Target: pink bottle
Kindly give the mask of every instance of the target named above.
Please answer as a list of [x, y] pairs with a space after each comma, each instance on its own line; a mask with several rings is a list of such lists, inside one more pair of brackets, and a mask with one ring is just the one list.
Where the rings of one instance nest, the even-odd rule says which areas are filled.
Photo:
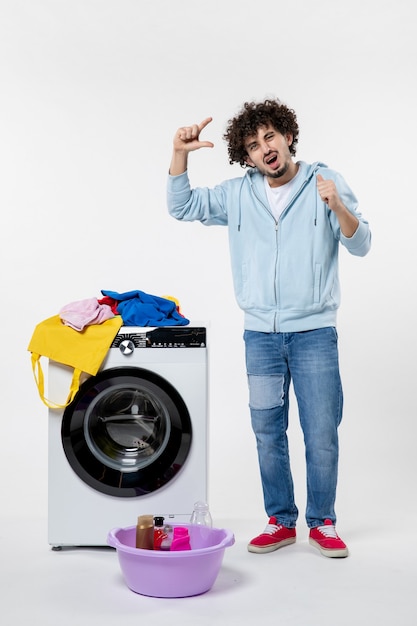
[[176, 526], [173, 530], [173, 538], [172, 543], [170, 549], [172, 551], [187, 550], [191, 550], [190, 539], [188, 529], [184, 527]]

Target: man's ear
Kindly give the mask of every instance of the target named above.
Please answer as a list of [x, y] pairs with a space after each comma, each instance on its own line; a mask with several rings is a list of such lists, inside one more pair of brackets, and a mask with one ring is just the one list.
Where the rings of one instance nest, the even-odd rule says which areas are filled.
[[253, 168], [256, 167], [252, 160], [251, 160], [249, 156], [248, 155], [245, 159], [245, 161], [246, 165]]

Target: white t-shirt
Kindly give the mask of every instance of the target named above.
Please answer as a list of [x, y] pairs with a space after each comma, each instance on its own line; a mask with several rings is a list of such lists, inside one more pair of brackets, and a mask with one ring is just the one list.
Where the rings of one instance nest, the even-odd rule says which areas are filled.
[[271, 211], [277, 222], [281, 214], [287, 205], [299, 172], [286, 184], [276, 187], [271, 187], [266, 176], [264, 176], [264, 183], [267, 197]]

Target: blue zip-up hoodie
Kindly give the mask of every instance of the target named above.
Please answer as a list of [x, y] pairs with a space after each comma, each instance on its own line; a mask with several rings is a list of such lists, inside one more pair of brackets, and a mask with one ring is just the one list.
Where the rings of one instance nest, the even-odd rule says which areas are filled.
[[[292, 196], [277, 222], [271, 213], [265, 191], [263, 176], [257, 169], [248, 170], [244, 176], [228, 180], [213, 188], [199, 188], [191, 189], [187, 172], [178, 176], [168, 176], [168, 208], [171, 215], [179, 220], [191, 221], [197, 220], [206, 225], [228, 225], [232, 272], [236, 298], [239, 306], [245, 313], [245, 329], [263, 332], [298, 332], [336, 325], [336, 315], [340, 300], [338, 269], [338, 255], [339, 241], [352, 255], [363, 256], [370, 250], [371, 236], [368, 224], [357, 210], [358, 201], [340, 174], [321, 163], [310, 164], [299, 162], [299, 172]], [[319, 172], [326, 179], [333, 179], [343, 204], [359, 219], [359, 226], [352, 237], [347, 238], [342, 233], [336, 216], [318, 194], [316, 177]]]

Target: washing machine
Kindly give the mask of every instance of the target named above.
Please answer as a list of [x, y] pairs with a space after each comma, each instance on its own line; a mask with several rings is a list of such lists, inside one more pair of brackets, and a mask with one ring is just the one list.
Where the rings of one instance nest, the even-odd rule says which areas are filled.
[[[193, 326], [145, 328], [123, 326], [117, 334], [97, 375], [85, 377], [73, 402], [66, 409], [48, 409], [48, 541], [51, 546], [58, 549], [64, 546], [105, 546], [108, 532], [112, 528], [134, 525], [139, 515], [148, 514], [165, 516], [166, 522], [181, 523], [189, 521], [195, 501], [207, 500], [208, 382], [206, 326]], [[50, 360], [48, 366], [48, 393], [51, 400], [67, 396], [73, 370]]]

